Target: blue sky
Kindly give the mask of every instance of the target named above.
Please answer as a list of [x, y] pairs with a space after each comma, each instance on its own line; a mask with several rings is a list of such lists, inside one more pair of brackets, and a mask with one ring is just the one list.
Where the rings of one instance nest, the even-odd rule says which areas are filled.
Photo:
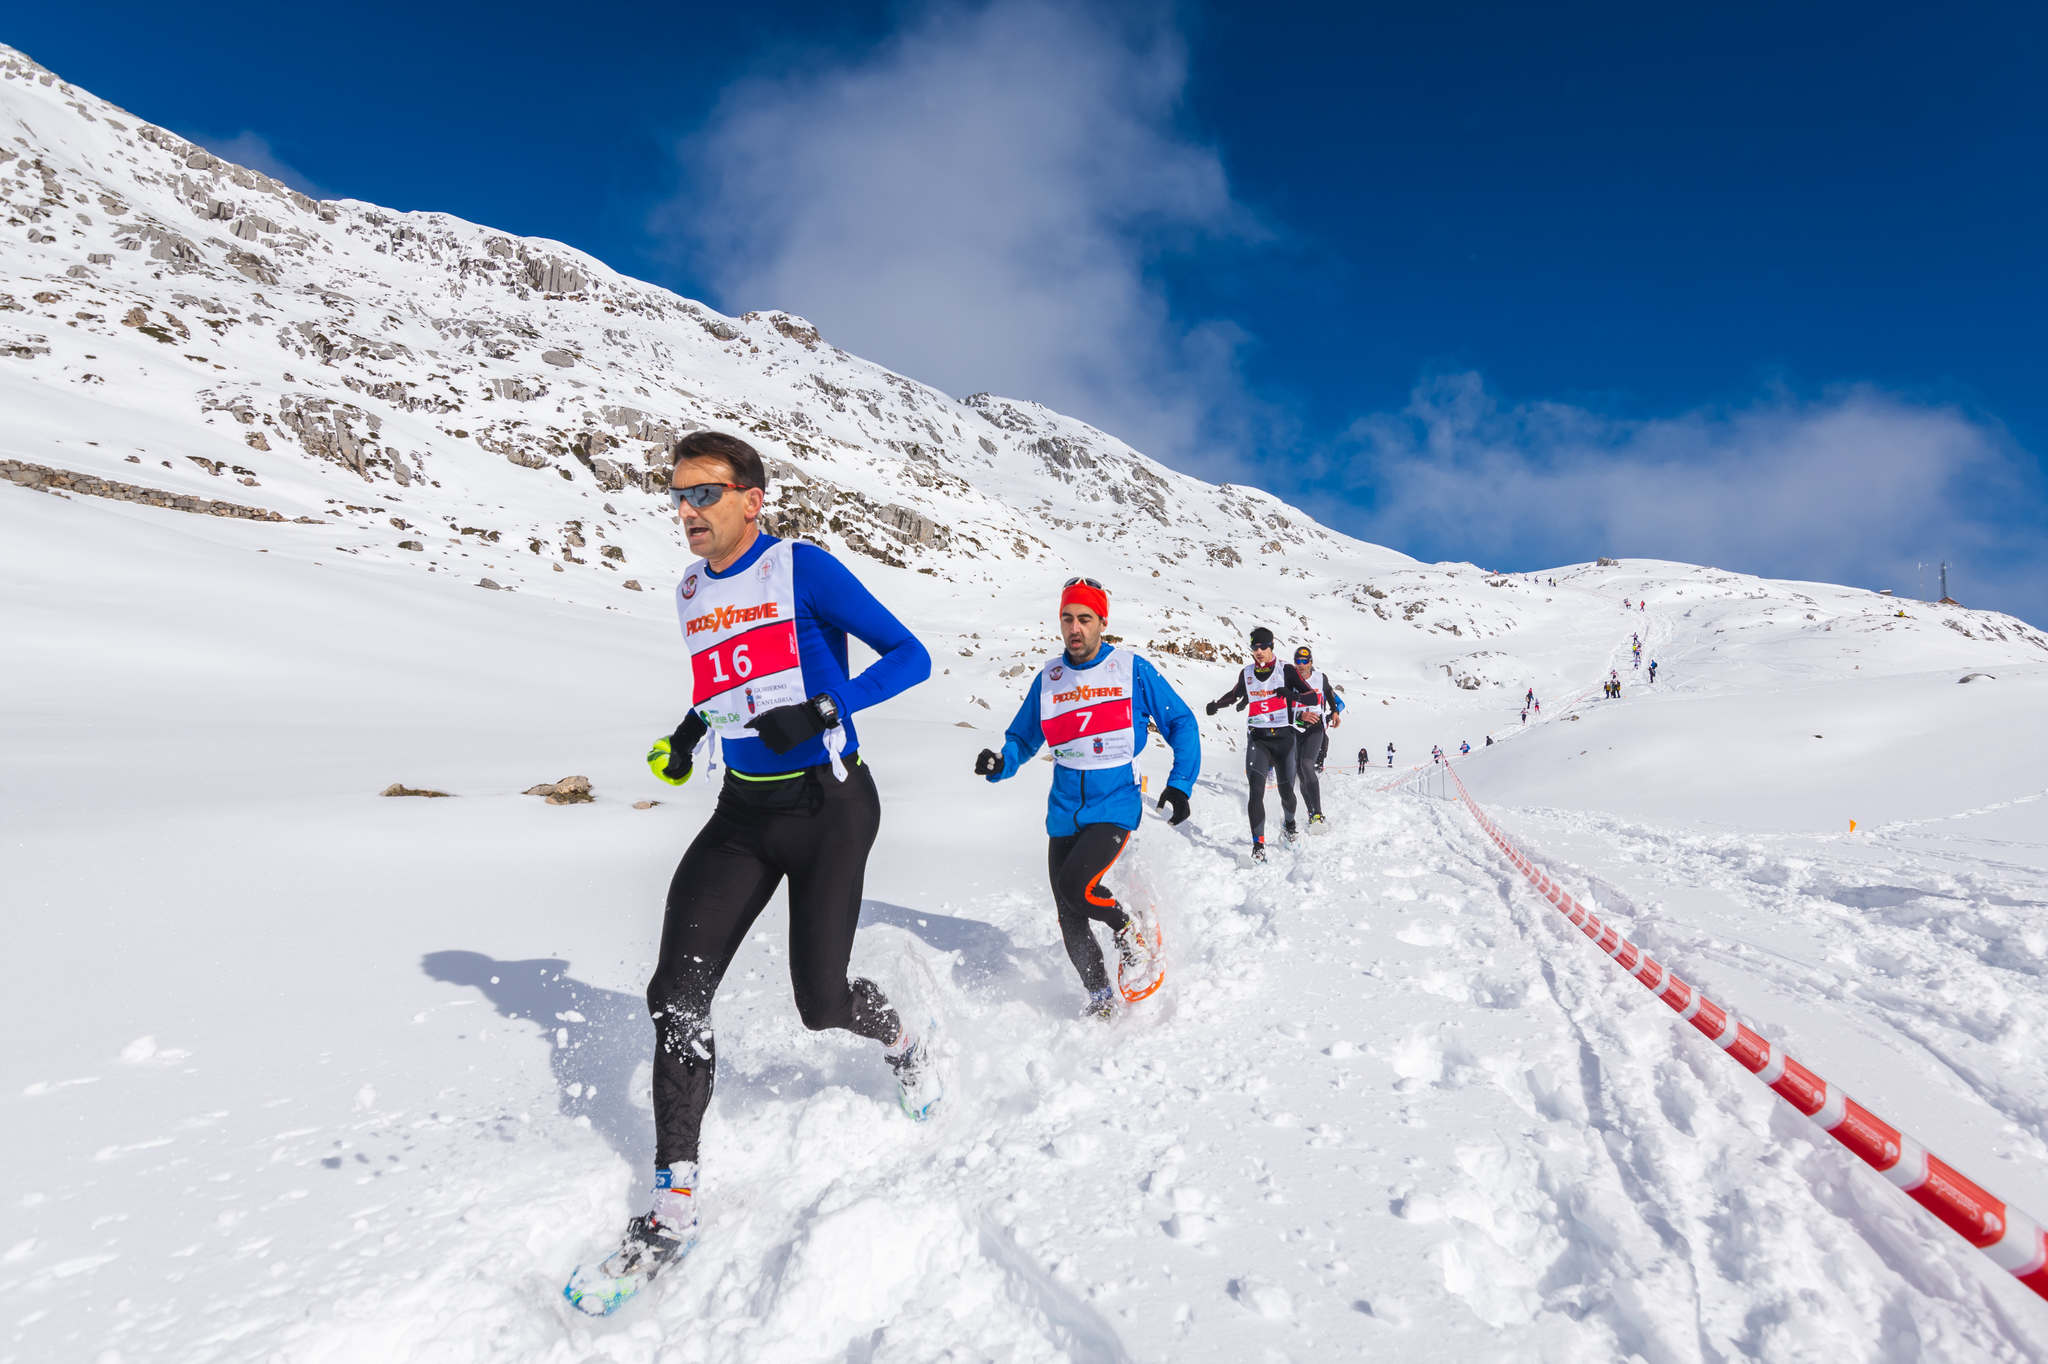
[[1517, 569], [1614, 553], [1915, 590], [1918, 561], [1949, 558], [1958, 595], [2048, 624], [2048, 180], [2048, 105], [2028, 77], [2048, 59], [2048, 24], [2038, 7], [1706, 6], [1105, 6], [1001, 0], [980, 5], [354, 5], [347, 12], [105, 6], [14, 13], [0, 39], [133, 112], [324, 193], [431, 210], [562, 241], [729, 312], [780, 306], [813, 318], [836, 343], [958, 394], [987, 389], [1069, 410], [1194, 473], [1263, 483], [1338, 527], [1418, 554]]

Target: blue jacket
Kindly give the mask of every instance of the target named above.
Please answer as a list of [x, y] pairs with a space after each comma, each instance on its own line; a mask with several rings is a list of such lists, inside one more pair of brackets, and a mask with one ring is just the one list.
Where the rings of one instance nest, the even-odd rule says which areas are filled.
[[[1135, 830], [1143, 809], [1133, 763], [1111, 768], [1084, 770], [1055, 765], [1045, 826], [1050, 837], [1077, 834], [1083, 825], [1104, 823]], [[1199, 727], [1191, 710], [1150, 663], [1141, 656], [1133, 656], [1132, 665], [1134, 700], [1135, 754], [1143, 751], [1148, 737], [1148, 721], [1156, 721], [1175, 757], [1167, 784], [1191, 794], [1200, 769]], [[1006, 731], [1001, 771], [986, 778], [993, 783], [1013, 776], [1044, 746], [1040, 718], [1041, 677], [1035, 672], [1021, 708]], [[1104, 644], [1086, 665], [1069, 665], [1078, 674], [1094, 668], [1115, 651], [1115, 646]]]
[[[925, 647], [828, 550], [800, 541], [791, 548], [797, 604], [797, 639], [803, 682], [811, 695], [830, 694], [837, 708], [845, 735], [844, 758], [852, 758], [860, 746], [853, 715], [928, 679], [931, 659]], [[723, 740], [724, 759], [734, 771], [751, 775], [777, 775], [824, 763], [830, 758], [822, 738], [810, 738], [784, 754], [776, 754], [764, 740], [751, 736]], [[741, 558], [722, 572], [707, 572], [710, 578], [725, 579], [748, 570], [779, 538], [763, 533]], [[857, 676], [849, 677], [847, 635], [862, 639], [879, 657]]]

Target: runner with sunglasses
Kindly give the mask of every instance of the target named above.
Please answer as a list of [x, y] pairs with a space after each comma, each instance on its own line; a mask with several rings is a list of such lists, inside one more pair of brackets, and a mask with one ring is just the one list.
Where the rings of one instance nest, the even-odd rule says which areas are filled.
[[1184, 822], [1200, 765], [1199, 728], [1190, 709], [1146, 658], [1102, 642], [1109, 607], [1107, 589], [1090, 577], [1069, 578], [1060, 597], [1059, 626], [1065, 650], [1041, 666], [1005, 736], [1003, 751], [981, 750], [974, 771], [992, 783], [1012, 777], [1047, 743], [1056, 764], [1047, 806], [1048, 870], [1065, 948], [1090, 997], [1083, 1014], [1107, 1020], [1115, 1014], [1114, 996], [1092, 922], [1109, 926], [1119, 955], [1118, 987], [1128, 1003], [1142, 1000], [1157, 990], [1163, 975], [1156, 937], [1128, 914], [1103, 879], [1127, 844], [1142, 814], [1135, 760], [1146, 744], [1149, 724], [1156, 722], [1175, 758], [1156, 808], [1171, 808], [1170, 824]]
[[[851, 717], [927, 679], [931, 663], [926, 648], [825, 549], [765, 534], [758, 523], [768, 481], [759, 452], [735, 436], [709, 431], [688, 435], [675, 445], [671, 495], [690, 548], [702, 556], [680, 578], [676, 598], [693, 674], [692, 706], [681, 725], [647, 754], [654, 775], [673, 786], [689, 780], [698, 744], [715, 733], [728, 767], [715, 810], [682, 858], [669, 886], [659, 956], [646, 996], [656, 1029], [652, 1098], [656, 1128], [653, 1211], [630, 1221], [619, 1249], [599, 1265], [578, 1269], [563, 1292], [576, 1307], [595, 1316], [611, 1311], [695, 1244], [698, 1136], [716, 1077], [710, 1006], [722, 978], [755, 921], [786, 877], [789, 884], [788, 954], [797, 1010], [808, 1029], [847, 1029], [880, 1045], [899, 1082], [899, 1103], [914, 1119], [926, 1117], [941, 1097], [929, 1022], [901, 1019], [872, 981], [847, 979], [868, 856], [879, 830], [880, 801]], [[856, 677], [848, 670], [847, 636], [859, 638], [879, 657]]]
[[1232, 689], [1204, 707], [1210, 716], [1230, 703], [1248, 711], [1248, 738], [1245, 763], [1249, 788], [1247, 806], [1253, 845], [1251, 855], [1254, 861], [1265, 862], [1265, 792], [1268, 775], [1277, 775], [1283, 815], [1283, 833], [1291, 843], [1297, 836], [1295, 787], [1298, 753], [1291, 707], [1318, 705], [1321, 697], [1302, 684], [1293, 665], [1278, 662], [1272, 630], [1262, 626], [1251, 631], [1250, 640], [1253, 661], [1242, 668]]

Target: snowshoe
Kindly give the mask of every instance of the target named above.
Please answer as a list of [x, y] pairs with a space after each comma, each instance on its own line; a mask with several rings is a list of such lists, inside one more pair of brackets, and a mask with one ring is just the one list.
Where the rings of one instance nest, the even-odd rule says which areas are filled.
[[1254, 839], [1250, 854], [1251, 860], [1256, 863], [1265, 863], [1267, 859], [1264, 839]]
[[885, 1058], [895, 1073], [899, 1088], [899, 1104], [905, 1114], [914, 1121], [923, 1122], [932, 1117], [943, 1101], [943, 1083], [938, 1062], [938, 1031], [935, 1019], [928, 1019], [924, 1029], [899, 1052], [886, 1053]]
[[635, 1295], [667, 1267], [682, 1260], [694, 1246], [697, 1236], [697, 1222], [690, 1190], [657, 1185], [655, 1212], [631, 1219], [617, 1251], [595, 1266], [579, 1266], [563, 1288], [563, 1295], [573, 1307], [589, 1316], [608, 1316]]
[[1102, 1021], [1109, 1021], [1114, 1019], [1116, 1012], [1114, 991], [1106, 986], [1100, 990], [1091, 992], [1087, 1003], [1081, 1011], [1082, 1017]]
[[1113, 934], [1118, 953], [1117, 987], [1126, 1003], [1136, 1003], [1149, 997], [1163, 985], [1164, 966], [1159, 927], [1146, 916], [1132, 914], [1125, 930]]
[[1325, 815], [1321, 813], [1315, 813], [1310, 816], [1308, 823], [1311, 832], [1322, 832], [1327, 830], [1328, 822]]
[[1299, 828], [1294, 822], [1290, 821], [1284, 825], [1283, 830], [1284, 837], [1289, 844], [1296, 842], [1300, 836]]

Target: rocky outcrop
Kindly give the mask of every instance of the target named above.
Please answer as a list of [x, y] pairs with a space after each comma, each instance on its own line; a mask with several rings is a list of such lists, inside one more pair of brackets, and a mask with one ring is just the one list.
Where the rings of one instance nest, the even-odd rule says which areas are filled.
[[550, 294], [568, 294], [580, 292], [586, 287], [587, 281], [581, 272], [561, 260], [553, 258], [530, 258], [525, 261], [522, 276], [533, 289]]
[[545, 797], [548, 804], [557, 805], [592, 802], [594, 798], [591, 782], [587, 776], [573, 775], [552, 783], [543, 783], [527, 789], [523, 794]]
[[289, 518], [272, 510], [176, 493], [109, 480], [43, 465], [11, 460], [0, 460], [0, 480], [37, 491], [69, 493], [137, 503], [209, 516], [279, 523], [291, 519], [303, 524], [321, 524], [316, 518]]
[[314, 395], [286, 394], [279, 398], [279, 421], [283, 428], [297, 439], [309, 455], [345, 466], [367, 481], [371, 481], [373, 462], [388, 469], [393, 461], [382, 452], [376, 441], [383, 419], [349, 404]]
[[776, 309], [765, 313], [751, 312], [742, 315], [741, 320], [748, 322], [765, 321], [778, 333], [809, 349], [815, 349], [821, 344], [822, 339], [816, 327], [805, 319]]

